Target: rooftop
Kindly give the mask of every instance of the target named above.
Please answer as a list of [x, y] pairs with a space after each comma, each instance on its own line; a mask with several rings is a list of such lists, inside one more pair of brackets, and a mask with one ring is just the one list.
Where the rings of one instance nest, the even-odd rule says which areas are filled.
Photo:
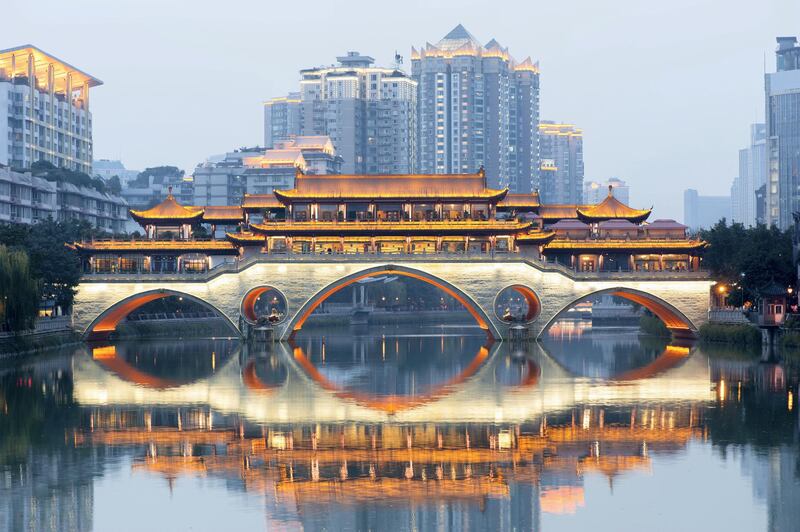
[[9, 78], [17, 76], [28, 77], [28, 62], [31, 57], [33, 61], [34, 75], [45, 83], [48, 78], [48, 68], [52, 65], [54, 70], [53, 74], [55, 79], [55, 92], [62, 93], [66, 92], [67, 75], [72, 74], [72, 87], [77, 88], [85, 82], [91, 87], [102, 85], [102, 81], [70, 64], [30, 44], [0, 50], [0, 71]]
[[586, 207], [581, 207], [577, 209], [578, 217], [582, 220], [588, 222], [597, 222], [614, 219], [626, 219], [632, 222], [640, 223], [648, 218], [652, 209], [641, 210], [631, 208], [620, 201], [612, 194], [612, 186], [609, 186], [608, 196], [599, 204]]

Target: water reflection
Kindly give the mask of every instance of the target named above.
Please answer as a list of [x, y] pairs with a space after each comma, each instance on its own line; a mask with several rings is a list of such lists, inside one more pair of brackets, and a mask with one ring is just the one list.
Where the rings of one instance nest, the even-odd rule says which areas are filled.
[[658, 530], [796, 530], [800, 512], [800, 449], [796, 400], [800, 363], [794, 358], [766, 365], [753, 356], [646, 339], [631, 331], [589, 331], [528, 346], [484, 345], [485, 337], [444, 330], [387, 327], [357, 338], [323, 330], [299, 338], [297, 344], [253, 348], [230, 341], [132, 342], [72, 349], [0, 368], [0, 529], [98, 530], [258, 528], [320, 530], [556, 530], [569, 529]]

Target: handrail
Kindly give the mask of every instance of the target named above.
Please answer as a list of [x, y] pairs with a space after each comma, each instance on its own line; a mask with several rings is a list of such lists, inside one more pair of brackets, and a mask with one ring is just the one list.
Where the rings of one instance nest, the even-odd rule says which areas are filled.
[[707, 271], [622, 271], [578, 272], [558, 263], [546, 262], [530, 257], [524, 257], [514, 253], [448, 253], [414, 254], [392, 253], [342, 254], [259, 254], [232, 262], [224, 262], [204, 272], [192, 273], [159, 273], [155, 272], [133, 273], [85, 273], [82, 278], [85, 282], [144, 281], [150, 280], [200, 282], [208, 281], [220, 275], [232, 273], [239, 273], [256, 264], [321, 262], [328, 263], [420, 262], [465, 262], [488, 263], [523, 263], [544, 272], [559, 273], [573, 280], [580, 281], [613, 280], [707, 280], [711, 277]]

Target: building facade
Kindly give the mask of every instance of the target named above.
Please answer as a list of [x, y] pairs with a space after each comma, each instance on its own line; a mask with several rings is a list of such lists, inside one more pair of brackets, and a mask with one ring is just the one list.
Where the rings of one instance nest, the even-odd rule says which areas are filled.
[[412, 74], [418, 85], [417, 117], [418, 167], [420, 172], [429, 174], [468, 173], [484, 167], [492, 187], [508, 187], [513, 193], [525, 193], [538, 189], [539, 131], [539, 67], [528, 58], [518, 64], [494, 38], [484, 46], [462, 26], [458, 25], [435, 45], [427, 44], [418, 51], [412, 47]]
[[583, 159], [582, 130], [570, 124], [562, 124], [550, 121], [543, 121], [539, 126], [540, 161], [539, 174], [539, 192], [543, 202], [571, 204], [580, 203], [583, 199], [584, 163]]
[[630, 204], [630, 188], [625, 181], [618, 178], [612, 177], [603, 182], [590, 181], [584, 183], [583, 190], [583, 202], [586, 204], [592, 204], [599, 203], [607, 194], [610, 189], [612, 195], [623, 203]]
[[792, 223], [792, 212], [800, 210], [800, 48], [795, 37], [777, 37], [778, 46], [776, 52], [776, 72], [765, 74], [766, 120], [766, 203], [766, 223], [785, 229], [789, 228]]
[[101, 193], [90, 187], [78, 187], [68, 183], [57, 183], [26, 173], [17, 172], [5, 167], [0, 167], [0, 222], [31, 224], [48, 219], [61, 220], [77, 219], [86, 221], [94, 227], [113, 233], [124, 233], [127, 217], [127, 204], [122, 197]]
[[99, 159], [92, 162], [92, 175], [107, 180], [115, 176], [119, 178], [120, 182], [123, 187], [127, 186], [129, 182], [136, 178], [141, 173], [137, 170], [128, 170], [120, 160]]
[[277, 97], [264, 102], [264, 144], [267, 149], [273, 148], [276, 141], [286, 140], [294, 136], [302, 136], [302, 106], [299, 92], [293, 92], [284, 97]]
[[19, 169], [30, 168], [31, 164], [40, 160], [49, 162], [56, 166], [92, 174], [92, 116], [89, 109], [90, 88], [103, 84], [100, 80], [31, 45], [25, 45], [0, 51], [0, 163]]
[[349, 51], [345, 56], [337, 57], [338, 65], [301, 70], [300, 92], [265, 102], [265, 141], [267, 148], [274, 147], [276, 141], [289, 139], [294, 136], [326, 136], [330, 138], [343, 162], [342, 168], [343, 173], [397, 174], [415, 172], [416, 142], [416, 82], [398, 68], [374, 67], [374, 58]]
[[731, 198], [728, 196], [708, 196], [700, 195], [696, 189], [686, 189], [684, 192], [684, 222], [690, 229], [695, 230], [711, 227], [722, 219], [731, 220]]
[[337, 154], [331, 139], [325, 136], [298, 136], [283, 140], [274, 140], [272, 149], [248, 148], [228, 153], [220, 157], [211, 158], [194, 170], [193, 199], [187, 202], [177, 198], [180, 203], [202, 206], [224, 206], [241, 204], [247, 194], [270, 194], [274, 189], [291, 188], [297, 171], [310, 174], [337, 174], [341, 172], [343, 161]]
[[733, 183], [731, 189], [732, 221], [750, 227], [755, 225], [757, 219], [756, 190], [766, 183], [766, 125], [762, 123], [750, 125], [750, 138], [749, 147], [739, 150], [739, 172]]

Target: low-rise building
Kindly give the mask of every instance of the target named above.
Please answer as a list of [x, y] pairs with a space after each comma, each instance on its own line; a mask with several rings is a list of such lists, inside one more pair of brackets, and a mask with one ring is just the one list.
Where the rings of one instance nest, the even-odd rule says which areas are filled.
[[64, 182], [54, 182], [32, 175], [28, 172], [20, 173], [5, 167], [0, 167], [0, 222], [31, 224], [50, 218], [54, 220], [85, 220], [94, 227], [113, 233], [122, 233], [125, 229], [125, 223], [128, 218], [127, 205], [123, 198], [98, 191], [90, 187], [80, 187]]
[[126, 187], [130, 181], [136, 179], [140, 172], [137, 170], [130, 170], [125, 167], [123, 163], [119, 160], [100, 159], [92, 161], [92, 175], [100, 177], [106, 181], [114, 176], [118, 177], [122, 186]]

